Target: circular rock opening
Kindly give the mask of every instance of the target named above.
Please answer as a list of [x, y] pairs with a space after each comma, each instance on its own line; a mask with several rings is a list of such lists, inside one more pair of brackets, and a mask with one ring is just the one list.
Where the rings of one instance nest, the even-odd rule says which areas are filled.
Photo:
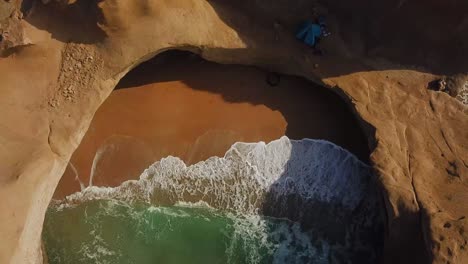
[[[110, 262], [115, 263], [271, 263], [373, 263], [379, 259], [383, 239], [379, 200], [371, 168], [367, 165], [369, 154], [366, 139], [353, 115], [341, 98], [327, 89], [297, 77], [283, 76], [274, 89], [267, 82], [269, 74], [258, 68], [235, 65], [222, 65], [206, 61], [188, 52], [168, 51], [142, 64], [127, 74], [97, 112], [88, 132], [74, 155], [59, 185], [47, 214], [44, 229], [44, 239], [50, 263]], [[64, 246], [63, 238], [71, 242]]]

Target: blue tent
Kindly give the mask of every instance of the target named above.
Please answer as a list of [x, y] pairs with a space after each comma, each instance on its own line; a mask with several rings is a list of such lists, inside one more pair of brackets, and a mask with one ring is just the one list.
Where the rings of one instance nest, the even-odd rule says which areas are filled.
[[302, 41], [308, 45], [313, 46], [317, 43], [318, 37], [319, 39], [322, 34], [322, 30], [319, 24], [315, 24], [315, 23], [308, 21], [310, 22], [305, 22], [300, 28], [297, 34], [296, 35], [297, 38]]

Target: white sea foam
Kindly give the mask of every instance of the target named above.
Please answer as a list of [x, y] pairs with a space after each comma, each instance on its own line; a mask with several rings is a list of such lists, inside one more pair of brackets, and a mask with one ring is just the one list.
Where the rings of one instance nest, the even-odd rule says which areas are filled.
[[[61, 211], [57, 217], [69, 217], [84, 209], [90, 213], [80, 218], [81, 223], [74, 227], [75, 236], [63, 238], [72, 242], [65, 243], [65, 248], [54, 247], [50, 252], [56, 263], [95, 263], [99, 264], [118, 263], [140, 263], [129, 261], [136, 256], [128, 257], [133, 251], [128, 251], [127, 244], [131, 247], [139, 243], [134, 241], [149, 241], [170, 239], [167, 235], [172, 233], [179, 225], [185, 225], [192, 220], [199, 224], [205, 222], [217, 222], [219, 232], [223, 233], [228, 239], [219, 242], [224, 244], [226, 263], [327, 263], [328, 251], [328, 243], [322, 240], [314, 242], [308, 233], [302, 230], [299, 224], [291, 221], [265, 217], [258, 215], [240, 215], [232, 213], [223, 213], [207, 206], [202, 203], [196, 204], [183, 204], [183, 206], [159, 207], [140, 205], [112, 200], [106, 200], [89, 203], [81, 204], [81, 208], [69, 208], [71, 215]], [[50, 235], [68, 225], [62, 220], [56, 224], [46, 221], [47, 243], [64, 237]], [[125, 230], [130, 227], [133, 235], [129, 238]], [[123, 223], [127, 227], [121, 229]], [[63, 244], [57, 241], [53, 241], [57, 244]]]
[[306, 139], [302, 140], [290, 140], [286, 136], [267, 144], [263, 142], [255, 143], [235, 143], [222, 158], [216, 157], [188, 166], [179, 158], [170, 156], [155, 163], [142, 173], [139, 180], [128, 181], [115, 188], [93, 186], [67, 197], [65, 201], [68, 205], [94, 199], [113, 199], [131, 201], [145, 201], [157, 205], [171, 205], [182, 202], [194, 203], [203, 202], [214, 208], [252, 214], [257, 213], [267, 195], [274, 197], [276, 202], [291, 195], [295, 195], [307, 200], [312, 200], [339, 206], [352, 210], [357, 207], [362, 199], [371, 176], [371, 169], [346, 150], [327, 141]]
[[303, 231], [298, 223], [281, 220], [281, 221], [265, 218], [258, 215], [238, 216], [229, 213], [228, 216], [233, 222], [233, 233], [226, 252], [228, 259], [228, 263], [236, 263], [235, 252], [239, 251], [239, 247], [243, 248], [242, 251], [251, 253], [246, 258], [246, 263], [262, 263], [262, 259], [267, 255], [272, 257], [272, 263], [327, 263], [328, 251], [328, 244], [326, 240], [314, 241], [325, 250], [318, 250], [317, 245], [313, 245], [313, 240], [307, 232]]
[[[363, 254], [371, 263], [376, 258], [375, 243], [380, 237], [380, 220], [374, 186], [369, 184], [372, 178], [371, 168], [344, 149], [329, 142], [321, 140], [293, 140], [283, 137], [270, 143], [235, 143], [222, 158], [214, 157], [190, 166], [176, 157], [167, 157], [153, 164], [141, 174], [139, 180], [128, 181], [115, 188], [91, 186], [60, 201], [53, 207], [58, 211], [79, 205], [87, 201], [104, 199], [103, 208], [99, 208], [99, 214], [121, 218], [131, 217], [138, 226], [153, 226], [147, 214], [160, 213], [178, 218], [197, 217], [210, 221], [208, 216], [187, 214], [183, 207], [208, 208], [214, 214], [221, 213], [233, 220], [231, 241], [225, 255], [235, 264], [239, 247], [245, 252], [249, 252], [248, 263], [259, 263], [265, 253], [272, 257], [273, 263], [326, 263], [335, 258], [347, 259], [356, 253]], [[96, 260], [111, 254], [118, 259], [121, 253], [112, 251], [97, 235], [92, 245], [84, 245], [82, 249], [87, 258]], [[143, 211], [132, 208], [141, 202], [152, 204]], [[288, 218], [297, 222], [274, 220], [263, 215]], [[100, 230], [98, 225], [94, 230]]]

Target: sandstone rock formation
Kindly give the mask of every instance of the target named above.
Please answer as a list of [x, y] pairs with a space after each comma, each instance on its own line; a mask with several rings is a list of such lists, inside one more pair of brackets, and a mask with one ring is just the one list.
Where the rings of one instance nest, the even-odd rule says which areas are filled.
[[[361, 121], [372, 151], [371, 159], [381, 186], [387, 218], [384, 263], [467, 263], [468, 219], [468, 132], [467, 106], [447, 94], [428, 90], [427, 84], [443, 75], [467, 74], [468, 62], [462, 55], [468, 51], [468, 3], [463, 0], [340, 1], [293, 1], [163, 0], [46, 1], [47, 5], [37, 1], [2, 1], [0, 15], [0, 33], [7, 31], [0, 44], [0, 94], [0, 213], [0, 263], [41, 263], [41, 230], [46, 208], [72, 153], [85, 133], [95, 111], [125, 74], [140, 63], [168, 49], [190, 50], [213, 62], [255, 65], [274, 71], [301, 76], [332, 88], [345, 99]], [[318, 57], [295, 40], [292, 33], [296, 24], [311, 15], [314, 7], [328, 17], [332, 35], [322, 43], [327, 56]]]

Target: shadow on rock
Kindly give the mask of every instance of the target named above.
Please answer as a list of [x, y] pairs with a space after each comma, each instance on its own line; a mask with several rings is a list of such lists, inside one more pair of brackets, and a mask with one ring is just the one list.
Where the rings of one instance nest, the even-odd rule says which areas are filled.
[[48, 1], [47, 5], [39, 1], [23, 1], [22, 10], [26, 17], [25, 18], [29, 23], [38, 28], [49, 32], [53, 38], [66, 43], [70, 42], [74, 43], [89, 44], [98, 43], [102, 41], [106, 36], [105, 32], [101, 29], [99, 25], [103, 20], [103, 15], [97, 4], [103, 0], [78, 0], [71, 3], [64, 1]]

